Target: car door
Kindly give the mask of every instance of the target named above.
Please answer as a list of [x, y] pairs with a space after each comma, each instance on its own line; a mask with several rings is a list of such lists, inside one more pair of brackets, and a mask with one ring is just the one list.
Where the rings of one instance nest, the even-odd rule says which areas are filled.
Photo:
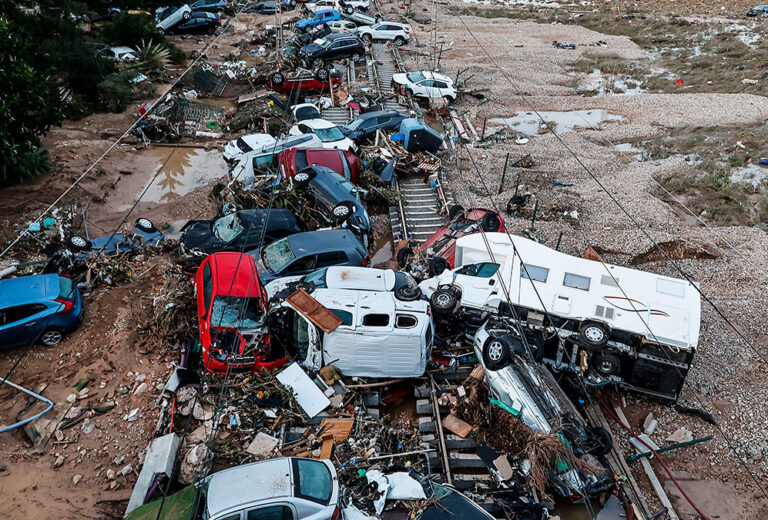
[[296, 259], [284, 268], [280, 275], [281, 276], [289, 276], [307, 274], [315, 270], [315, 266], [316, 260], [315, 255], [312, 254]]
[[462, 289], [461, 305], [476, 309], [482, 309], [491, 296], [501, 291], [500, 283], [498, 277], [499, 264], [487, 262], [467, 265], [454, 272], [454, 283]]
[[415, 94], [424, 97], [432, 97], [431, 93], [432, 93], [434, 82], [433, 80], [425, 79], [418, 83], [417, 84], [418, 88], [413, 90]]
[[331, 60], [336, 59], [342, 56], [343, 52], [344, 40], [337, 40], [332, 43], [329, 47], [328, 53], [325, 58]]
[[10, 348], [30, 343], [36, 340], [40, 332], [46, 325], [43, 312], [49, 308], [43, 303], [28, 304], [8, 307], [0, 311], [0, 320], [0, 348]]

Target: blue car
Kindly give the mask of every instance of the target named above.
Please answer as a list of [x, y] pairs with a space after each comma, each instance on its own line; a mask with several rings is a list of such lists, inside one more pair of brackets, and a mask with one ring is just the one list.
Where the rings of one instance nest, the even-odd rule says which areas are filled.
[[322, 10], [317, 12], [310, 18], [302, 19], [296, 22], [296, 30], [301, 31], [307, 31], [318, 26], [318, 25], [327, 23], [331, 21], [340, 20], [341, 16], [339, 12], [335, 10]]
[[75, 330], [82, 321], [83, 311], [80, 294], [70, 277], [55, 274], [44, 274], [0, 280], [0, 350], [10, 349], [38, 341], [47, 346], [52, 346], [61, 342], [65, 333]]

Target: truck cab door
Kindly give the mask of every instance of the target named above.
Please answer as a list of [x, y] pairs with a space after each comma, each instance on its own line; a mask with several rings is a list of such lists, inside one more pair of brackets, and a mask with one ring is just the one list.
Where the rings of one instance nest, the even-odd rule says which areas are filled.
[[476, 309], [482, 309], [486, 304], [492, 295], [502, 292], [500, 283], [498, 278], [499, 264], [487, 262], [471, 264], [462, 267], [454, 272], [454, 284], [459, 286], [462, 290], [462, 297], [461, 301], [462, 305], [468, 307]]

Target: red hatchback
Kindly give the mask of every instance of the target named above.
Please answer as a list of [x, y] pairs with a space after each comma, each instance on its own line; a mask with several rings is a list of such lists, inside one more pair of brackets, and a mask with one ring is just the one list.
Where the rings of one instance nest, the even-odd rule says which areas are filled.
[[306, 72], [289, 73], [280, 71], [269, 75], [267, 84], [268, 88], [276, 92], [284, 94], [295, 95], [299, 92], [321, 92], [329, 90], [329, 80], [328, 75], [330, 75], [330, 81], [335, 89], [340, 87], [342, 82], [342, 76], [341, 72], [335, 69], [329, 74], [326, 69], [321, 69], [318, 73]]
[[251, 256], [235, 252], [222, 252], [210, 255], [202, 262], [196, 274], [195, 285], [203, 365], [208, 372], [220, 374], [280, 368], [289, 358], [270, 359], [270, 342], [265, 322], [266, 314], [267, 294], [259, 279], [255, 263]]
[[352, 151], [322, 148], [289, 148], [278, 153], [277, 158], [280, 168], [281, 175], [286, 179], [292, 178], [297, 173], [313, 165], [328, 167], [354, 184], [358, 186], [361, 169], [360, 160]]
[[406, 247], [399, 250], [397, 256], [398, 263], [402, 269], [407, 265], [409, 257], [416, 253], [426, 254], [428, 258], [428, 268], [430, 276], [436, 276], [440, 274], [446, 269], [453, 269], [455, 261], [455, 250], [456, 240], [461, 237], [479, 232], [506, 232], [504, 220], [500, 215], [492, 211], [484, 209], [471, 209], [467, 212], [460, 205], [450, 206], [449, 213], [450, 222], [438, 230], [424, 242], [414, 248]]

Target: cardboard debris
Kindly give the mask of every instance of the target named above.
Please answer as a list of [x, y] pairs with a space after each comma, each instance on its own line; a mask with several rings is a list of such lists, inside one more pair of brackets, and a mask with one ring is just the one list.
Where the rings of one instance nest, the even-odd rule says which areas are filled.
[[471, 425], [460, 419], [452, 414], [450, 414], [443, 420], [442, 424], [444, 428], [453, 433], [463, 438], [465, 438], [472, 432], [473, 428]]
[[332, 435], [334, 442], [342, 442], [348, 439], [354, 424], [354, 418], [334, 418], [332, 419], [324, 419], [320, 424], [320, 428], [324, 433]]

